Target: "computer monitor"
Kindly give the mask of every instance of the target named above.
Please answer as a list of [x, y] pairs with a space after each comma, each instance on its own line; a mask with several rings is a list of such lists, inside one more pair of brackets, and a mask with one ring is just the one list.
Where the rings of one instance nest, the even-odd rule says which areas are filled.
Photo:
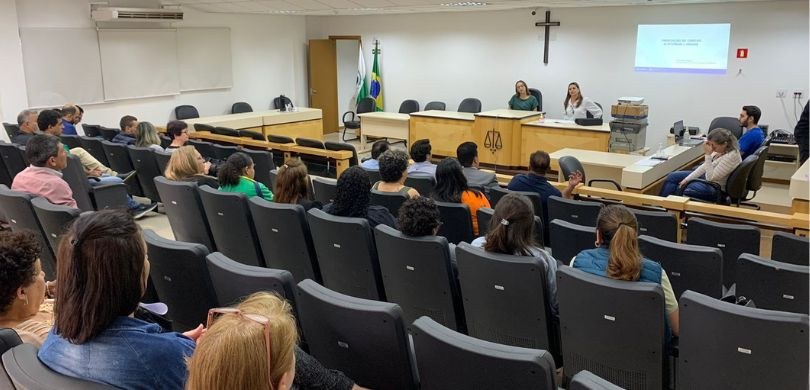
[[684, 136], [685, 130], [683, 123], [683, 120], [679, 120], [674, 123], [673, 128], [673, 134], [680, 138]]

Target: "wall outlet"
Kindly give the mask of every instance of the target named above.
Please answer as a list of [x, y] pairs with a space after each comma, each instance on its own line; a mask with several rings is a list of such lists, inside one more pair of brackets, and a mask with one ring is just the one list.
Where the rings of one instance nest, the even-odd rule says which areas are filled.
[[799, 90], [794, 90], [793, 94], [794, 98], [802, 98], [803, 96], [803, 91]]
[[785, 98], [787, 93], [787, 90], [785, 89], [777, 89], [776, 93], [776, 97], [779, 98]]

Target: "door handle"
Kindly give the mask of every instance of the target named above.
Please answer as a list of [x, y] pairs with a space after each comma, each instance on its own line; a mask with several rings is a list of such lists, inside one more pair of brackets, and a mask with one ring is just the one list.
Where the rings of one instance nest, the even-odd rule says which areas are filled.
[[317, 90], [310, 88], [310, 94], [313, 95], [317, 94]]

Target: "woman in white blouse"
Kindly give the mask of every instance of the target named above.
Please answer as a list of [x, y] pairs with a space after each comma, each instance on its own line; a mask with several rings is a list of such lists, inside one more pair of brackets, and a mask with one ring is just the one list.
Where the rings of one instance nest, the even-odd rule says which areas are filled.
[[728, 129], [716, 128], [710, 132], [704, 145], [704, 162], [695, 171], [678, 171], [670, 173], [667, 177], [663, 185], [660, 196], [666, 196], [680, 192], [685, 196], [714, 202], [717, 196], [715, 188], [704, 183], [689, 183], [693, 180], [700, 178], [719, 184], [724, 190], [728, 177], [741, 162], [741, 158], [737, 139]]
[[571, 82], [568, 86], [568, 92], [564, 102], [564, 108], [565, 112], [563, 118], [567, 120], [573, 120], [579, 118], [586, 118], [589, 112], [593, 118], [602, 118], [602, 109], [590, 99], [581, 95], [579, 84], [575, 82]]

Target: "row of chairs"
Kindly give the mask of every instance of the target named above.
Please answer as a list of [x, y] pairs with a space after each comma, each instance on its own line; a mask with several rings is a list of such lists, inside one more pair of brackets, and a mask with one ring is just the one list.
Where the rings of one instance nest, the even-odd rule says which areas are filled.
[[[201, 117], [196, 107], [192, 105], [181, 105], [175, 107], [174, 111], [175, 117], [178, 120], [192, 119]], [[237, 102], [232, 105], [230, 112], [233, 114], [253, 112], [252, 106], [246, 102]], [[272, 104], [272, 109], [279, 109], [283, 107], [287, 104], [291, 104], [291, 100], [287, 97], [280, 96], [273, 99]]]

